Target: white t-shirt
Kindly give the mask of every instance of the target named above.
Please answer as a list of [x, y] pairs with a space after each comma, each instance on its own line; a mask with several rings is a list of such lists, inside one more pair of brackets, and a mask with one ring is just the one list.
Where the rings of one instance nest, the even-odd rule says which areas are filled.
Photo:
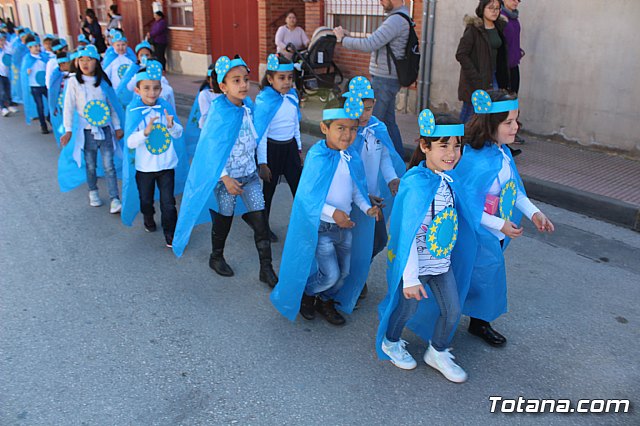
[[300, 133], [300, 125], [298, 117], [298, 112], [297, 105], [289, 97], [294, 95], [281, 95], [285, 98], [280, 107], [269, 124], [263, 136], [261, 143], [266, 143], [268, 138], [283, 142], [295, 138], [299, 149], [302, 150], [302, 147]]
[[[113, 87], [116, 88], [118, 87], [122, 78], [126, 72], [125, 66], [132, 64], [132, 61], [125, 55], [118, 55], [104, 70], [105, 74], [107, 75], [111, 82]], [[123, 67], [121, 72], [118, 71]]]
[[373, 128], [379, 124], [375, 123], [370, 126], [364, 127], [361, 131], [364, 141], [362, 149], [360, 154], [364, 165], [369, 194], [376, 196], [380, 195], [378, 175], [381, 172], [387, 184], [397, 178], [393, 165], [389, 151], [385, 145], [381, 141], [376, 138]]
[[201, 115], [198, 124], [200, 129], [202, 129], [206, 120], [207, 115], [211, 104], [220, 94], [214, 92], [210, 89], [203, 89], [198, 95], [198, 104]]
[[150, 112], [144, 115], [144, 119], [138, 125], [137, 130], [130, 135], [127, 140], [127, 146], [132, 149], [136, 149], [135, 164], [137, 171], [144, 172], [156, 172], [175, 168], [178, 163], [178, 158], [174, 148], [173, 140], [182, 137], [183, 127], [175, 121], [173, 127], [167, 129], [172, 139], [167, 150], [160, 154], [154, 154], [149, 151], [144, 143], [148, 138], [144, 135], [144, 131], [150, 119], [156, 117], [160, 117], [155, 123], [167, 125], [166, 117], [162, 111], [158, 109], [151, 109]]
[[365, 213], [371, 208], [369, 201], [364, 198], [356, 184], [352, 179], [349, 169], [348, 162], [351, 159], [349, 154], [344, 151], [340, 151], [341, 157], [333, 177], [321, 214], [321, 220], [330, 223], [336, 223], [332, 216], [336, 210], [340, 210], [349, 215], [352, 207], [353, 202]]
[[29, 74], [29, 83], [30, 87], [44, 87], [36, 81], [36, 76], [38, 72], [46, 72], [46, 64], [40, 56], [30, 55], [37, 59], [34, 63]]

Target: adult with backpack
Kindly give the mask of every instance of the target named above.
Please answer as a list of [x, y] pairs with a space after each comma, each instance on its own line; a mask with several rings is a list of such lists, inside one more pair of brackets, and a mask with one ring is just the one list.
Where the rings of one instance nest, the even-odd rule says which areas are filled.
[[417, 39], [409, 11], [402, 0], [381, 0], [380, 3], [387, 16], [379, 27], [369, 36], [365, 38], [350, 37], [347, 31], [341, 27], [333, 28], [339, 44], [348, 49], [371, 52], [369, 71], [373, 90], [376, 95], [376, 101], [373, 111], [373, 115], [384, 122], [397, 152], [404, 158], [404, 151], [401, 135], [395, 119], [396, 96], [401, 87], [406, 87], [414, 83], [417, 77], [420, 57]]

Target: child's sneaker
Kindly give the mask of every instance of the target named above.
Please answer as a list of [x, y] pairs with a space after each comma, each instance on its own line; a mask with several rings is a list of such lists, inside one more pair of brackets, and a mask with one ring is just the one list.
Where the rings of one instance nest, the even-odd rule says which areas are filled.
[[144, 228], [146, 232], [155, 232], [157, 228], [153, 215], [144, 215], [143, 221], [144, 225]]
[[111, 200], [110, 208], [110, 212], [111, 214], [115, 214], [121, 212], [122, 206], [121, 201], [117, 198], [115, 198]]
[[450, 353], [450, 348], [443, 351], [437, 351], [430, 344], [424, 356], [424, 360], [426, 364], [439, 371], [449, 380], [456, 383], [464, 383], [467, 379], [467, 373], [452, 360], [456, 358]]
[[19, 109], [14, 106], [9, 106], [8, 109], [11, 113], [18, 113], [19, 111]]
[[89, 191], [89, 196], [90, 206], [95, 207], [99, 207], [103, 205], [103, 203], [99, 196], [99, 194], [98, 190], [91, 190], [93, 191]]
[[411, 370], [417, 368], [417, 362], [405, 348], [407, 342], [401, 339], [397, 342], [391, 342], [385, 337], [383, 339], [381, 347], [384, 353], [390, 357], [390, 361], [399, 368], [407, 370]]
[[1, 113], [3, 117], [5, 117], [9, 115], [10, 113], [9, 109], [5, 108], [2, 108]]
[[171, 234], [165, 234], [166, 247], [168, 248], [172, 248], [173, 235]]

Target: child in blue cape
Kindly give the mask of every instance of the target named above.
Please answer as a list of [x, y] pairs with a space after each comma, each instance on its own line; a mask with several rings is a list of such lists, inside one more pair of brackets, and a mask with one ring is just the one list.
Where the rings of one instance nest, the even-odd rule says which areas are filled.
[[10, 76], [11, 56], [7, 49], [7, 40], [5, 32], [0, 32], [0, 111], [3, 117], [9, 116], [10, 112], [9, 108], [11, 105], [11, 95]]
[[49, 91], [51, 90], [51, 86], [50, 82], [53, 71], [59, 66], [58, 61], [59, 53], [68, 53], [68, 45], [64, 39], [55, 39], [52, 43], [51, 52], [52, 50], [53, 55], [50, 54], [50, 58], [46, 66], [46, 86]]
[[174, 254], [181, 256], [194, 226], [205, 221], [204, 215], [210, 213], [212, 224], [212, 251], [208, 265], [221, 276], [231, 276], [235, 273], [227, 263], [223, 255], [226, 240], [235, 214], [241, 214], [254, 231], [254, 238], [260, 261], [259, 280], [273, 287], [278, 280], [272, 267], [271, 246], [264, 210], [264, 202], [255, 160], [256, 152], [260, 169], [266, 167], [266, 147], [259, 145], [253, 122], [253, 104], [248, 96], [249, 87], [248, 66], [239, 56], [233, 59], [223, 56], [216, 61], [214, 74], [219, 88], [224, 94], [213, 101], [198, 143], [188, 176], [173, 243]]
[[468, 374], [454, 362], [449, 346], [460, 317], [461, 295], [469, 279], [458, 279], [451, 267], [452, 257], [459, 248], [457, 242], [461, 233], [472, 234], [463, 205], [460, 200], [459, 185], [448, 175], [460, 158], [461, 138], [464, 134], [464, 125], [452, 117], [442, 116], [435, 117], [428, 108], [419, 114], [420, 137], [417, 148], [410, 162], [408, 172], [403, 176], [390, 219], [387, 278], [388, 294], [379, 306], [380, 322], [377, 334], [376, 346], [380, 359], [388, 359], [397, 367], [408, 370], [413, 369], [418, 365], [406, 348], [406, 342], [400, 338], [407, 323], [421, 337], [430, 342], [423, 358], [426, 364], [441, 372], [448, 380], [458, 383], [466, 381]]
[[119, 108], [119, 104], [109, 81], [100, 65], [100, 57], [95, 46], [90, 45], [78, 52], [78, 67], [74, 78], [69, 78], [66, 86], [63, 113], [65, 133], [60, 140], [62, 148], [58, 165], [58, 176], [61, 190], [66, 191], [74, 188], [82, 183], [82, 167], [86, 172], [86, 181], [88, 185], [90, 206], [97, 207], [102, 205], [97, 186], [97, 167], [98, 149], [101, 153], [110, 199], [110, 214], [119, 213], [121, 209], [114, 158], [117, 146], [117, 140], [122, 138], [124, 133], [120, 125], [123, 113]]
[[85, 34], [79, 34], [77, 37], [77, 45], [78, 45], [77, 49], [79, 50], [84, 48], [89, 45], [91, 45], [91, 43], [90, 41]]
[[126, 38], [122, 29], [118, 28], [113, 28], [109, 30], [108, 36], [109, 46], [105, 51], [103, 55], [102, 66], [106, 70], [113, 60], [115, 60], [119, 55], [123, 54], [132, 62], [136, 62], [136, 55], [131, 47], [126, 46], [123, 51], [115, 47], [115, 43], [124, 39], [126, 44]]
[[[364, 110], [359, 120], [359, 130], [353, 145], [360, 155], [364, 164], [369, 196], [373, 203], [381, 207], [382, 211], [382, 219], [376, 222], [373, 238], [373, 250], [371, 260], [384, 249], [387, 243], [386, 217], [388, 218], [400, 181], [399, 177], [403, 175], [406, 167], [404, 161], [397, 152], [390, 137], [385, 124], [372, 114], [376, 102], [375, 95], [369, 80], [362, 76], [356, 76], [349, 81], [349, 91], [357, 94], [363, 100]], [[366, 283], [359, 298], [366, 297], [368, 288]]]
[[[123, 209], [121, 215], [123, 223], [130, 226], [138, 210], [143, 214], [144, 229], [148, 232], [153, 232], [157, 229], [154, 217], [154, 192], [157, 184], [160, 198], [161, 222], [167, 247], [172, 247], [173, 236], [177, 219], [176, 204], [174, 194], [177, 188], [180, 193], [184, 185], [188, 168], [188, 162], [182, 137], [183, 129], [172, 106], [160, 98], [162, 69], [161, 64], [155, 61], [148, 61], [147, 67], [140, 70], [136, 75], [136, 86], [135, 91], [138, 96], [127, 108], [125, 139], [130, 152], [128, 158], [124, 165], [123, 188]], [[176, 189], [176, 178], [180, 183]], [[158, 64], [152, 68], [154, 62]]]
[[30, 53], [28, 48], [27, 48], [25, 40], [30, 35], [30, 31], [27, 29], [22, 29], [18, 32], [18, 36], [12, 43], [12, 57], [11, 76], [12, 74], [11, 83], [11, 93], [12, 101], [16, 103], [23, 103], [23, 97], [31, 95], [29, 93], [25, 94], [22, 93], [23, 90], [21, 82], [21, 69], [23, 58]]
[[122, 79], [133, 62], [127, 55], [127, 40], [123, 33], [118, 31], [113, 30], [114, 34], [111, 38], [112, 45], [115, 56], [109, 61], [104, 60], [103, 63], [104, 71], [111, 82], [114, 88], [118, 88]]
[[[119, 85], [114, 87], [117, 95], [122, 105], [125, 106], [131, 102], [134, 96], [135, 87], [135, 76], [140, 69], [146, 64], [146, 62], [152, 58], [153, 50], [151, 45], [146, 40], [137, 45], [135, 49], [136, 61], [130, 64], [125, 73], [120, 80]], [[128, 85], [132, 82], [132, 86]]]
[[223, 94], [217, 85], [217, 82], [213, 76], [215, 64], [211, 64], [208, 69], [206, 77], [198, 89], [198, 93], [191, 108], [185, 132], [185, 141], [189, 158], [193, 157], [201, 131], [204, 126], [210, 106], [214, 99]]
[[63, 113], [64, 99], [64, 90], [69, 74], [71, 64], [69, 55], [63, 52], [58, 52], [56, 61], [58, 65], [51, 73], [49, 78], [48, 97], [48, 105], [50, 113], [50, 118], [54, 135], [59, 146], [61, 137], [64, 133]]
[[[300, 115], [298, 94], [293, 86], [294, 78], [294, 69], [293, 64], [287, 57], [270, 54], [267, 61], [267, 69], [261, 84], [261, 90], [256, 99], [255, 119], [257, 134], [262, 135], [260, 143], [267, 145], [267, 167], [265, 175], [261, 176], [263, 180], [263, 190], [267, 220], [269, 219], [273, 197], [281, 176], [285, 177], [294, 198], [302, 170], [302, 146], [300, 134]], [[270, 230], [271, 242], [277, 242], [279, 238]]]
[[489, 324], [507, 311], [506, 273], [503, 252], [511, 239], [522, 235], [523, 230], [519, 225], [522, 215], [530, 219], [540, 232], [552, 232], [554, 227], [551, 221], [533, 205], [527, 196], [511, 153], [506, 147], [513, 142], [518, 130], [518, 99], [501, 90], [488, 92], [478, 90], [471, 95], [475, 114], [467, 125], [465, 146], [462, 159], [454, 172], [454, 178], [464, 184], [466, 197], [474, 218], [477, 245], [464, 250], [477, 250], [478, 255], [469, 266], [461, 263], [453, 266], [472, 269], [471, 282], [462, 313], [471, 317], [468, 332], [480, 337], [492, 346], [503, 346], [507, 339]]
[[48, 55], [42, 52], [40, 42], [33, 35], [29, 35], [25, 40], [29, 53], [23, 59], [21, 67], [21, 80], [26, 124], [30, 125], [33, 119], [38, 118], [39, 120], [42, 134], [50, 134], [47, 124], [49, 118], [46, 82], [46, 65], [48, 61]]
[[[345, 318], [335, 309], [337, 303], [344, 312], [350, 313], [364, 284], [369, 268], [372, 242], [355, 241], [352, 237], [352, 229], [362, 227], [365, 235], [373, 236], [374, 219], [379, 213], [379, 207], [370, 205], [363, 165], [358, 153], [352, 146], [358, 127], [358, 119], [363, 109], [362, 101], [355, 94], [345, 100], [343, 108], [325, 108], [320, 126], [327, 139], [318, 142], [308, 151], [298, 190], [294, 199], [280, 270], [280, 280], [271, 294], [271, 301], [284, 316], [293, 321], [299, 312], [305, 319], [312, 320], [317, 310], [330, 324], [339, 325], [345, 324]], [[363, 214], [357, 214], [358, 208]]]

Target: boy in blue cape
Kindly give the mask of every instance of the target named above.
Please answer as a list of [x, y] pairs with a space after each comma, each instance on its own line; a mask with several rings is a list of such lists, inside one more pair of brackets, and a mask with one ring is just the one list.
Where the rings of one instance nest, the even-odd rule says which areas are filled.
[[12, 74], [11, 83], [11, 93], [12, 101], [16, 103], [23, 103], [23, 97], [28, 96], [28, 93], [23, 95], [22, 91], [23, 89], [21, 83], [21, 69], [23, 58], [30, 52], [26, 45], [25, 40], [30, 33], [27, 29], [23, 29], [18, 32], [18, 37], [12, 41], [12, 57], [11, 76]]
[[467, 125], [467, 140], [462, 159], [452, 175], [465, 186], [465, 197], [473, 218], [476, 239], [473, 245], [465, 245], [464, 250], [477, 252], [477, 256], [458, 263], [453, 267], [472, 270], [471, 281], [463, 308], [463, 314], [470, 316], [469, 332], [479, 337], [492, 346], [502, 346], [506, 344], [506, 338], [491, 326], [491, 322], [507, 311], [507, 294], [506, 271], [503, 252], [511, 239], [522, 235], [523, 229], [519, 225], [523, 215], [529, 218], [540, 232], [553, 232], [554, 226], [544, 214], [531, 202], [527, 196], [511, 152], [504, 148], [514, 142], [518, 129], [518, 99], [502, 90], [486, 92], [478, 89], [471, 95], [475, 114]]
[[134, 54], [133, 61], [127, 54], [127, 40], [123, 33], [116, 30], [111, 38], [112, 46], [110, 47], [115, 55], [107, 61], [106, 54], [102, 64], [105, 73], [112, 83], [114, 90], [118, 88], [122, 79], [126, 73], [128, 69], [137, 59]]
[[8, 42], [6, 34], [4, 32], [0, 32], [0, 108], [2, 116], [5, 117], [9, 115], [11, 111], [9, 109], [11, 106], [11, 85], [10, 81], [11, 71], [11, 63], [12, 57], [8, 48]]
[[46, 65], [49, 59], [48, 54], [41, 52], [41, 46], [39, 41], [32, 35], [28, 35], [25, 39], [26, 45], [30, 53], [24, 56], [21, 66], [21, 80], [25, 118], [27, 124], [30, 125], [33, 119], [38, 118], [39, 120], [42, 134], [50, 134], [47, 124], [49, 117], [46, 82]]
[[[145, 231], [153, 232], [157, 229], [154, 217], [154, 192], [157, 184], [159, 192], [161, 215], [161, 222], [167, 247], [172, 247], [173, 236], [177, 219], [177, 213], [174, 194], [181, 194], [188, 171], [188, 162], [182, 136], [183, 129], [171, 105], [160, 98], [161, 86], [161, 65], [157, 62], [157, 66], [144, 68], [136, 74], [136, 87], [135, 91], [138, 96], [127, 108], [127, 114], [125, 134], [128, 155], [123, 166], [123, 206], [121, 217], [124, 224], [130, 226], [138, 210], [143, 214]], [[154, 61], [149, 61], [147, 65], [153, 65]]]
[[223, 256], [226, 239], [229, 233], [234, 215], [241, 214], [254, 231], [254, 239], [260, 261], [259, 280], [273, 287], [278, 280], [272, 267], [271, 246], [264, 210], [264, 201], [255, 160], [256, 152], [261, 174], [266, 166], [266, 149], [258, 145], [258, 136], [254, 128], [252, 114], [253, 104], [248, 96], [249, 83], [248, 68], [240, 56], [233, 59], [223, 56], [216, 61], [214, 76], [224, 96], [217, 97], [211, 105], [188, 175], [173, 243], [173, 252], [181, 257], [194, 226], [207, 220], [206, 215], [210, 214], [213, 222], [211, 231], [212, 251], [208, 265], [221, 276], [234, 276], [233, 271]]
[[[388, 239], [385, 218], [389, 217], [393, 203], [393, 199], [397, 192], [401, 177], [407, 168], [404, 161], [397, 152], [390, 137], [385, 124], [372, 114], [376, 100], [371, 84], [368, 79], [362, 76], [355, 76], [349, 83], [349, 91], [355, 93], [362, 99], [364, 106], [364, 111], [359, 120], [359, 129], [353, 146], [361, 156], [365, 169], [369, 196], [374, 204], [379, 205], [382, 210], [382, 220], [377, 221], [375, 225], [372, 259], [385, 248]], [[365, 298], [368, 290], [366, 283], [359, 298]]]
[[135, 81], [134, 77], [141, 67], [146, 66], [146, 61], [152, 57], [152, 47], [147, 41], [143, 41], [136, 46], [135, 50], [136, 60], [131, 63], [122, 77], [118, 86], [114, 87], [117, 95], [122, 105], [126, 106], [133, 100], [134, 90], [130, 90], [128, 82]]
[[[272, 303], [287, 318], [293, 322], [298, 312], [306, 319], [312, 320], [317, 310], [330, 324], [339, 325], [345, 324], [345, 318], [334, 308], [337, 303], [344, 312], [350, 313], [360, 293], [369, 270], [374, 222], [380, 210], [369, 203], [364, 167], [358, 153], [352, 146], [358, 127], [358, 119], [363, 110], [363, 103], [357, 95], [352, 94], [346, 100], [343, 108], [324, 109], [320, 128], [327, 138], [313, 145], [307, 155], [298, 190], [294, 199], [280, 270], [280, 280], [270, 296]], [[352, 230], [363, 227], [362, 235], [369, 238], [352, 239]], [[352, 203], [358, 207], [352, 209]], [[359, 209], [363, 214], [357, 215]]]
[[410, 169], [402, 178], [391, 216], [387, 257], [388, 263], [387, 275], [388, 293], [379, 306], [380, 321], [376, 341], [376, 348], [380, 359], [387, 359], [400, 368], [410, 370], [418, 365], [406, 348], [406, 342], [400, 338], [406, 324], [429, 344], [423, 360], [429, 365], [439, 371], [449, 380], [460, 383], [466, 381], [467, 375], [453, 360], [449, 346], [461, 315], [460, 311], [469, 281], [468, 270], [456, 276], [451, 268], [458, 256], [474, 258], [474, 253], [461, 251], [460, 239], [473, 238], [472, 226], [468, 221], [470, 216], [460, 196], [460, 185], [448, 175], [460, 158], [460, 139], [464, 134], [464, 125], [452, 117], [441, 116], [436, 120], [430, 110], [424, 110], [419, 114], [420, 140], [409, 165]]
[[64, 97], [64, 85], [69, 73], [71, 63], [69, 55], [63, 52], [58, 52], [56, 60], [59, 66], [54, 68], [51, 74], [49, 83], [48, 104], [53, 132], [59, 146], [60, 139], [64, 131], [63, 117]]
[[[137, 58], [132, 48], [126, 45], [126, 38], [123, 31], [117, 28], [113, 28], [109, 30], [109, 36], [110, 46], [106, 50], [103, 56], [102, 66], [106, 70], [109, 65], [117, 58], [121, 55], [125, 55], [131, 62], [136, 62]], [[121, 51], [117, 48], [117, 42], [124, 40], [125, 44]]]

